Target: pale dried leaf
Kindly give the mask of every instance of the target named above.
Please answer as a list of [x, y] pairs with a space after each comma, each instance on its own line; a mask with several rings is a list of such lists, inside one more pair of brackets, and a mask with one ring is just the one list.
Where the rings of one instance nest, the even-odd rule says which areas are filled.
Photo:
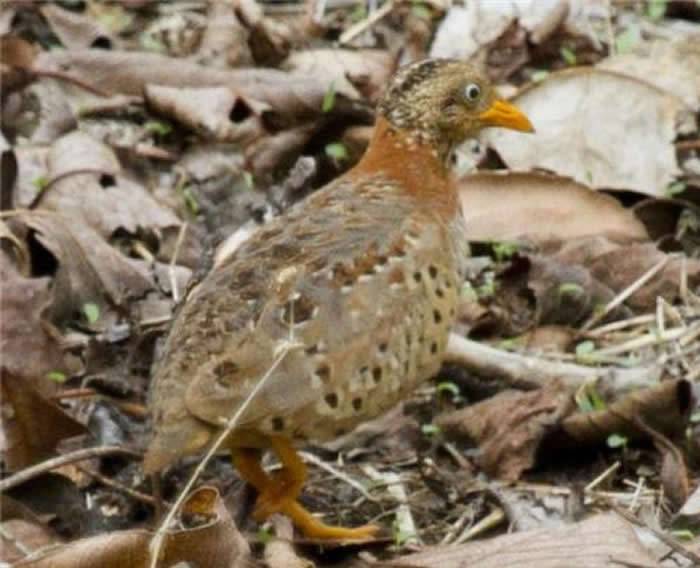
[[663, 196], [669, 184], [679, 172], [673, 142], [676, 136], [676, 125], [686, 107], [680, 99], [639, 80], [599, 69], [580, 68], [556, 73], [522, 91], [514, 100], [533, 122], [536, 132], [524, 143], [521, 135], [502, 129], [491, 129], [484, 136], [498, 152], [510, 168], [520, 170], [543, 168], [596, 188], [627, 189], [655, 196]]
[[598, 193], [570, 179], [538, 173], [506, 173], [482, 172], [464, 177], [459, 181], [460, 198], [468, 236], [471, 240], [504, 241], [521, 239], [538, 243], [567, 240], [582, 237], [602, 236], [622, 242], [649, 239], [644, 226], [632, 213], [624, 208], [612, 197]]
[[656, 566], [655, 559], [650, 556], [638, 541], [632, 526], [614, 514], [601, 514], [575, 524], [559, 528], [549, 527], [532, 531], [519, 532], [458, 546], [435, 548], [397, 559], [392, 562], [414, 567], [439, 568], [558, 568], [578, 567], [583, 568], [611, 568], [621, 563], [631, 566]]
[[682, 40], [669, 42], [657, 40], [649, 43], [642, 42], [635, 46], [632, 52], [619, 54], [604, 59], [597, 64], [598, 68], [617, 72], [649, 83], [673, 95], [680, 97], [688, 107], [697, 112], [700, 108], [700, 48], [697, 43]]

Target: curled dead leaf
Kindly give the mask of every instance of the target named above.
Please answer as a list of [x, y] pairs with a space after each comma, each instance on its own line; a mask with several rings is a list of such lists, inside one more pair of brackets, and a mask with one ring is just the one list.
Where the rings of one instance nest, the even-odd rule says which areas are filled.
[[[190, 495], [183, 507], [181, 519], [185, 527], [168, 532], [160, 562], [160, 566], [174, 566], [180, 562], [212, 568], [247, 568], [249, 564], [250, 547], [237, 529], [216, 489], [209, 487], [202, 487]], [[39, 555], [15, 564], [19, 568], [90, 568], [97, 566], [104, 568], [145, 568], [150, 565], [149, 549], [152, 533], [145, 530], [125, 530], [86, 538], [47, 550]]]

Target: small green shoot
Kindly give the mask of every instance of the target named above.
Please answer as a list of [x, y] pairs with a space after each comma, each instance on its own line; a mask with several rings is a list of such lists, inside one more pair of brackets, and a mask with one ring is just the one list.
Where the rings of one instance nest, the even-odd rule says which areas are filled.
[[365, 20], [367, 17], [367, 10], [365, 4], [361, 3], [354, 8], [350, 14], [350, 20], [355, 23]]
[[32, 183], [36, 188], [38, 192], [39, 193], [43, 192], [46, 187], [47, 187], [49, 182], [47, 178], [44, 176], [38, 176], [32, 180]]
[[648, 0], [646, 12], [647, 17], [653, 20], [659, 20], [664, 17], [667, 7], [667, 0]]
[[622, 448], [626, 447], [628, 442], [628, 438], [622, 435], [617, 433], [613, 433], [608, 436], [606, 442], [609, 448], [614, 449]]
[[171, 133], [173, 129], [171, 125], [165, 122], [157, 120], [148, 120], [144, 125], [144, 129], [146, 132], [158, 137], [164, 137]]
[[326, 145], [325, 150], [326, 155], [338, 162], [346, 160], [348, 156], [347, 150], [343, 143], [337, 142]]
[[249, 190], [250, 189], [254, 189], [254, 179], [253, 174], [249, 171], [243, 171], [243, 178], [245, 183]]
[[399, 527], [398, 522], [395, 520], [392, 526], [393, 531], [393, 537], [394, 543], [396, 547], [400, 547], [404, 545], [408, 540], [414, 538], [415, 534], [406, 531], [402, 531]]
[[558, 289], [558, 293], [561, 298], [565, 297], [578, 298], [584, 295], [585, 291], [579, 284], [570, 282], [566, 282], [561, 284]]
[[685, 191], [687, 186], [684, 182], [680, 181], [677, 181], [670, 183], [666, 189], [665, 193], [667, 197], [673, 197]]
[[596, 348], [595, 343], [590, 340], [586, 340], [581, 342], [577, 345], [575, 350], [576, 360], [581, 363], [586, 364], [595, 363], [595, 356], [592, 355]]
[[628, 28], [615, 39], [616, 49], [617, 54], [623, 54], [631, 51], [633, 47], [637, 44], [639, 39], [637, 30], [632, 27]]
[[65, 383], [67, 381], [67, 377], [64, 372], [58, 371], [51, 371], [45, 376], [50, 380], [56, 383], [61, 384]]
[[421, 426], [421, 432], [425, 435], [430, 437], [438, 435], [441, 431], [440, 427], [434, 424], [426, 423]]
[[606, 404], [595, 388], [594, 384], [584, 384], [576, 393], [574, 399], [580, 411], [586, 413], [597, 411], [605, 410]]
[[546, 79], [549, 75], [549, 71], [545, 70], [537, 70], [532, 74], [531, 79], [534, 82], [540, 82]]
[[268, 527], [260, 526], [257, 532], [257, 538], [258, 542], [264, 545], [270, 542], [273, 536], [270, 531]]
[[568, 64], [566, 65], [575, 66], [577, 63], [577, 57], [574, 51], [568, 47], [564, 46], [559, 50], [563, 60]]
[[328, 113], [334, 108], [336, 96], [336, 90], [335, 81], [332, 81], [324, 95], [322, 105], [322, 113]]
[[192, 190], [189, 186], [182, 187], [182, 193], [185, 204], [192, 214], [196, 215], [200, 212], [200, 207], [198, 202]]
[[99, 320], [100, 316], [100, 310], [98, 305], [92, 302], [88, 302], [83, 305], [83, 312], [89, 324], [95, 324]]
[[492, 249], [496, 259], [499, 262], [503, 262], [511, 258], [514, 254], [518, 252], [519, 248], [517, 243], [501, 242], [493, 242], [492, 245]]
[[426, 4], [422, 2], [414, 1], [413, 0], [411, 10], [413, 15], [419, 18], [430, 21], [432, 18], [432, 14], [430, 10]]
[[478, 296], [477, 292], [474, 288], [470, 282], [465, 282], [461, 289], [460, 297], [462, 301], [469, 302], [478, 302]]
[[438, 394], [447, 393], [451, 394], [453, 400], [461, 399], [461, 395], [459, 387], [453, 382], [449, 381], [439, 382], [436, 388]]

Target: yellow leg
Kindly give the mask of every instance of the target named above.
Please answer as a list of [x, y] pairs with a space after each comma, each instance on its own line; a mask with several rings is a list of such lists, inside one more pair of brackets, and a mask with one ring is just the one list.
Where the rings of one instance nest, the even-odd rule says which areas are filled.
[[352, 529], [324, 524], [315, 517], [296, 501], [307, 475], [306, 467], [288, 440], [281, 438], [272, 438], [271, 447], [282, 463], [283, 469], [272, 478], [260, 466], [260, 453], [255, 450], [234, 447], [231, 451], [234, 465], [243, 479], [255, 487], [259, 494], [255, 512], [256, 520], [263, 520], [273, 513], [281, 513], [288, 516], [307, 538], [329, 540], [366, 540], [372, 538], [379, 530], [378, 526], [368, 525]]

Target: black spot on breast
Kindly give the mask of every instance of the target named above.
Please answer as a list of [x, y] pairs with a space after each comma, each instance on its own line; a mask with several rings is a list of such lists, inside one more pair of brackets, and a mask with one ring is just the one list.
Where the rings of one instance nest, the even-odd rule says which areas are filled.
[[338, 407], [339, 400], [337, 394], [335, 393], [329, 393], [325, 395], [324, 399], [327, 404], [330, 408], [335, 409]]

